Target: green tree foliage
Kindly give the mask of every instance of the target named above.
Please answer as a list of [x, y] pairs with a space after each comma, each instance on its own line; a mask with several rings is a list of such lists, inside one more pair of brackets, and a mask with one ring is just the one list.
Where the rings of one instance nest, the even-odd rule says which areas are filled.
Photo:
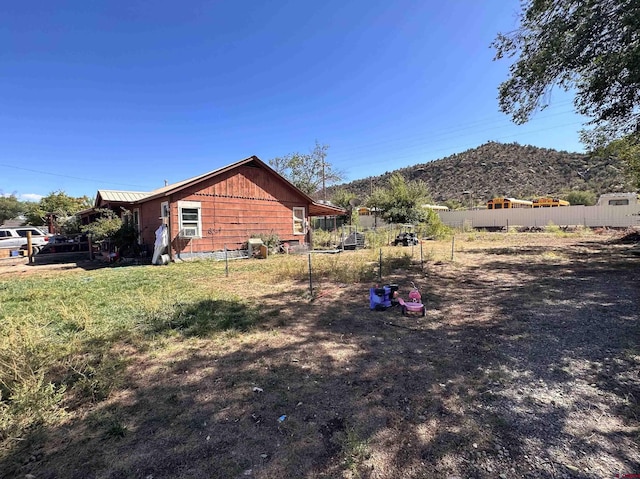
[[640, 189], [640, 134], [633, 134], [613, 141], [594, 152], [601, 156], [615, 157], [623, 161], [627, 166], [627, 172], [632, 179], [636, 188]]
[[424, 236], [436, 239], [440, 239], [444, 238], [450, 234], [451, 229], [443, 223], [440, 217], [436, 211], [430, 209], [426, 211], [426, 217], [424, 226], [421, 225], [420, 231]]
[[338, 189], [333, 194], [330, 201], [335, 205], [339, 206], [347, 210], [347, 214], [343, 218], [351, 224], [358, 224], [358, 216], [357, 205], [359, 202], [355, 193], [349, 191], [344, 189]]
[[590, 206], [595, 205], [597, 199], [595, 193], [591, 191], [576, 191], [578, 190], [569, 192], [566, 199], [572, 205], [581, 205]]
[[380, 209], [383, 218], [392, 223], [410, 223], [415, 224], [423, 222], [427, 219], [427, 211], [421, 205], [429, 202], [429, 193], [426, 184], [420, 180], [407, 181], [402, 175], [396, 173], [389, 178], [389, 187], [375, 190], [367, 201], [367, 205]]
[[43, 198], [37, 203], [29, 203], [26, 213], [29, 223], [35, 225], [45, 225], [47, 214], [53, 214], [56, 221], [60, 227], [76, 213], [92, 206], [92, 200], [86, 196], [80, 197], [72, 197], [67, 195], [64, 191], [60, 190], [51, 193]]
[[81, 228], [83, 232], [90, 233], [95, 241], [101, 241], [112, 238], [122, 229], [124, 224], [121, 218], [120, 218], [111, 210], [106, 208], [96, 210], [101, 216], [93, 222]]
[[577, 111], [592, 120], [588, 123], [597, 128], [583, 135], [583, 140], [592, 145], [604, 140], [608, 141], [639, 131], [640, 101], [640, 3], [636, 0], [523, 0], [519, 29], [507, 34], [499, 34], [492, 45], [496, 50], [495, 60], [505, 57], [517, 58], [510, 68], [510, 76], [499, 88], [500, 109], [511, 116], [517, 124], [525, 123], [534, 111], [545, 108], [548, 104], [549, 94], [553, 86], [576, 91], [575, 104]]
[[326, 160], [328, 145], [320, 144], [316, 141], [315, 147], [308, 154], [294, 153], [289, 154], [283, 157], [277, 157], [269, 160], [269, 165], [306, 194], [311, 195], [323, 189], [323, 186], [329, 185], [342, 180], [342, 174], [338, 171]]
[[0, 196], [0, 224], [19, 215], [25, 211], [25, 205], [17, 199], [15, 195], [9, 196]]
[[81, 226], [81, 231], [87, 233], [91, 234], [93, 241], [107, 244], [109, 250], [117, 250], [123, 255], [137, 254], [139, 251], [137, 242], [138, 238], [138, 233], [134, 225], [130, 214], [124, 215], [124, 220], [119, 217], [111, 209], [106, 208], [95, 210], [101, 215], [96, 220], [88, 225]]
[[457, 199], [447, 199], [443, 204], [449, 208], [451, 210], [453, 210], [464, 209], [465, 205], [463, 205], [463, 203]]

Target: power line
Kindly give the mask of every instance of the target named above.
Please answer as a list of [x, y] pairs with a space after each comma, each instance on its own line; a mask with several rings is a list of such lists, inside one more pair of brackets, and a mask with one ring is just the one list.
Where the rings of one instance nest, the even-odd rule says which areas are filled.
[[0, 167], [4, 167], [19, 170], [59, 177], [72, 179], [86, 181], [103, 184], [118, 185], [123, 186], [127, 186], [145, 189], [147, 188], [145, 186], [132, 184], [113, 182], [95, 179], [92, 179], [54, 173], [38, 170], [21, 167], [19, 167], [12, 165], [0, 164]]
[[[569, 124], [558, 125], [541, 129], [528, 131], [525, 133], [518, 133], [510, 135], [507, 135], [495, 138], [495, 140], [500, 140], [520, 136], [523, 134], [528, 134], [551, 130], [558, 128], [560, 126], [573, 126], [582, 124], [582, 122], [567, 123]], [[414, 158], [417, 156], [423, 156], [432, 155], [438, 152], [452, 150], [448, 147], [446, 148], [442, 148], [435, 150], [430, 150], [427, 152], [423, 152], [414, 155], [394, 156], [392, 161], [408, 158]], [[391, 160], [385, 159], [376, 161], [372, 161], [370, 158], [362, 162], [350, 162], [349, 166], [356, 166], [371, 165], [387, 163]], [[471, 148], [478, 145], [475, 143], [457, 147], [462, 149]], [[427, 160], [424, 162], [435, 161], [433, 160]], [[404, 168], [403, 166], [398, 168]]]
[[[340, 149], [339, 152], [332, 156], [332, 160], [344, 158], [359, 154], [363, 154], [370, 151], [379, 149], [379, 146], [388, 145], [394, 143], [403, 142], [405, 146], [401, 150], [418, 147], [427, 143], [432, 143], [437, 140], [445, 140], [455, 138], [459, 138], [461, 134], [468, 131], [472, 133], [476, 134], [503, 128], [505, 126], [514, 126], [509, 120], [501, 121], [494, 122], [480, 122], [480, 124], [486, 125], [488, 128], [476, 129], [471, 124], [462, 128], [451, 128], [437, 131], [427, 134], [418, 134], [402, 138], [399, 137], [392, 140], [383, 140]], [[565, 115], [571, 111], [558, 112], [541, 118], [545, 119]], [[410, 142], [407, 140], [414, 138], [418, 141]], [[530, 132], [522, 132], [523, 135]], [[557, 128], [557, 125], [552, 128]]]

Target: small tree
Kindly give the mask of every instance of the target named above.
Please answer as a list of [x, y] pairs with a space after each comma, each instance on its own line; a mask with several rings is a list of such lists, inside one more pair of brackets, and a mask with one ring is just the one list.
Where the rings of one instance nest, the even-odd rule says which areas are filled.
[[382, 217], [386, 220], [392, 223], [410, 223], [415, 224], [423, 222], [427, 219], [427, 213], [421, 205], [425, 203], [429, 202], [429, 195], [427, 186], [422, 180], [413, 180], [409, 182], [400, 174], [396, 173], [389, 178], [389, 187], [375, 190], [367, 201], [367, 205], [382, 210]]
[[343, 216], [343, 219], [351, 224], [358, 224], [358, 214], [357, 207], [353, 205], [358, 202], [355, 193], [342, 189], [337, 189], [334, 193], [330, 201], [335, 205], [339, 206], [347, 210], [347, 214]]
[[329, 145], [321, 144], [316, 141], [315, 147], [308, 154], [294, 153], [289, 154], [283, 157], [277, 157], [269, 160], [269, 165], [275, 170], [286, 178], [298, 188], [309, 195], [314, 194], [321, 190], [324, 197], [326, 186], [337, 182], [342, 179], [342, 173], [336, 170], [330, 163], [326, 161], [327, 152]]
[[420, 229], [424, 235], [436, 239], [441, 239], [445, 237], [450, 234], [450, 228], [443, 223], [439, 215], [434, 210], [428, 209], [424, 227]]
[[82, 227], [82, 231], [86, 233], [90, 233], [95, 241], [98, 242], [114, 238], [116, 234], [123, 226], [123, 222], [112, 210], [104, 208], [96, 210], [101, 216], [91, 223]]

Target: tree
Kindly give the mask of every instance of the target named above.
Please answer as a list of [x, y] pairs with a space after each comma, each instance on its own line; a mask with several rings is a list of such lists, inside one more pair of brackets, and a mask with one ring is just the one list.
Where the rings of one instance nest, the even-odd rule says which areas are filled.
[[17, 199], [15, 195], [11, 195], [9, 196], [0, 196], [0, 224], [4, 223], [7, 220], [14, 218], [19, 215], [25, 211], [25, 205]]
[[72, 197], [67, 195], [64, 191], [60, 190], [51, 193], [43, 198], [37, 203], [29, 203], [26, 213], [29, 223], [35, 225], [45, 225], [47, 215], [52, 213], [58, 226], [62, 226], [67, 221], [76, 213], [84, 209], [92, 206], [91, 199], [86, 196], [78, 197]]
[[130, 212], [126, 212], [125, 219], [121, 219], [114, 211], [108, 208], [102, 208], [95, 211], [101, 215], [96, 220], [87, 225], [82, 225], [80, 228], [82, 232], [91, 234], [93, 241], [107, 243], [109, 251], [116, 250], [122, 255], [129, 254], [137, 254], [139, 250], [137, 243], [138, 233], [131, 220]]
[[420, 205], [429, 202], [429, 194], [426, 184], [420, 180], [413, 180], [409, 182], [400, 174], [396, 173], [389, 178], [389, 186], [386, 188], [377, 188], [367, 200], [367, 206], [377, 208], [382, 210], [382, 215], [384, 219], [392, 223], [410, 223], [414, 224], [424, 222], [427, 218], [427, 211]]
[[518, 57], [510, 68], [510, 77], [498, 87], [500, 109], [511, 116], [517, 124], [525, 123], [534, 111], [546, 108], [552, 87], [557, 85], [565, 90], [576, 89], [574, 104], [578, 112], [590, 118], [592, 130], [583, 132], [583, 141], [589, 146], [594, 147], [639, 131], [640, 103], [640, 3], [636, 0], [522, 0], [519, 29], [507, 34], [499, 34], [492, 44], [496, 51], [495, 59]]
[[316, 141], [315, 147], [308, 154], [294, 153], [289, 154], [283, 157], [277, 157], [269, 160], [269, 165], [275, 170], [286, 178], [299, 189], [309, 195], [322, 191], [322, 196], [326, 201], [326, 194], [325, 187], [342, 180], [342, 173], [334, 169], [332, 165], [326, 161], [328, 145], [320, 144]]
[[580, 191], [576, 190], [568, 193], [567, 197], [567, 201], [572, 205], [581, 205], [590, 206], [595, 205], [596, 201], [596, 194], [591, 191]]
[[347, 210], [347, 214], [344, 215], [344, 219], [349, 221], [350, 224], [357, 224], [358, 216], [357, 205], [361, 203], [357, 198], [356, 194], [347, 190], [340, 188], [334, 192], [330, 202]]
[[640, 134], [633, 134], [613, 141], [601, 148], [597, 149], [595, 153], [601, 156], [606, 156], [618, 158], [627, 165], [627, 173], [633, 178], [636, 188], [640, 189]]

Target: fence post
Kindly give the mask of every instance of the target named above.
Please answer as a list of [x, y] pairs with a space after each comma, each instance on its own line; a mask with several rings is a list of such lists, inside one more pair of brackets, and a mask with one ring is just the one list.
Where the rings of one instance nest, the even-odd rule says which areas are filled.
[[229, 277], [228, 276], [229, 274], [228, 261], [228, 257], [226, 244], [224, 245], [225, 263], [225, 276]]
[[89, 260], [93, 260], [94, 259], [93, 252], [92, 241], [91, 234], [90, 232], [87, 236], [88, 245], [89, 249]]
[[420, 256], [421, 270], [425, 269], [424, 268], [423, 255], [423, 244], [421, 240], [420, 245]]
[[380, 248], [379, 255], [379, 281], [381, 281], [382, 277], [382, 248]]
[[454, 257], [455, 239], [455, 235], [453, 235], [452, 238], [451, 256], [451, 261], [454, 261]]
[[27, 231], [27, 246], [28, 260], [29, 264], [34, 262], [33, 253], [32, 239], [32, 235], [31, 231]]
[[313, 293], [312, 274], [312, 268], [311, 253], [309, 253], [308, 256], [309, 279], [310, 297], [313, 298]]

